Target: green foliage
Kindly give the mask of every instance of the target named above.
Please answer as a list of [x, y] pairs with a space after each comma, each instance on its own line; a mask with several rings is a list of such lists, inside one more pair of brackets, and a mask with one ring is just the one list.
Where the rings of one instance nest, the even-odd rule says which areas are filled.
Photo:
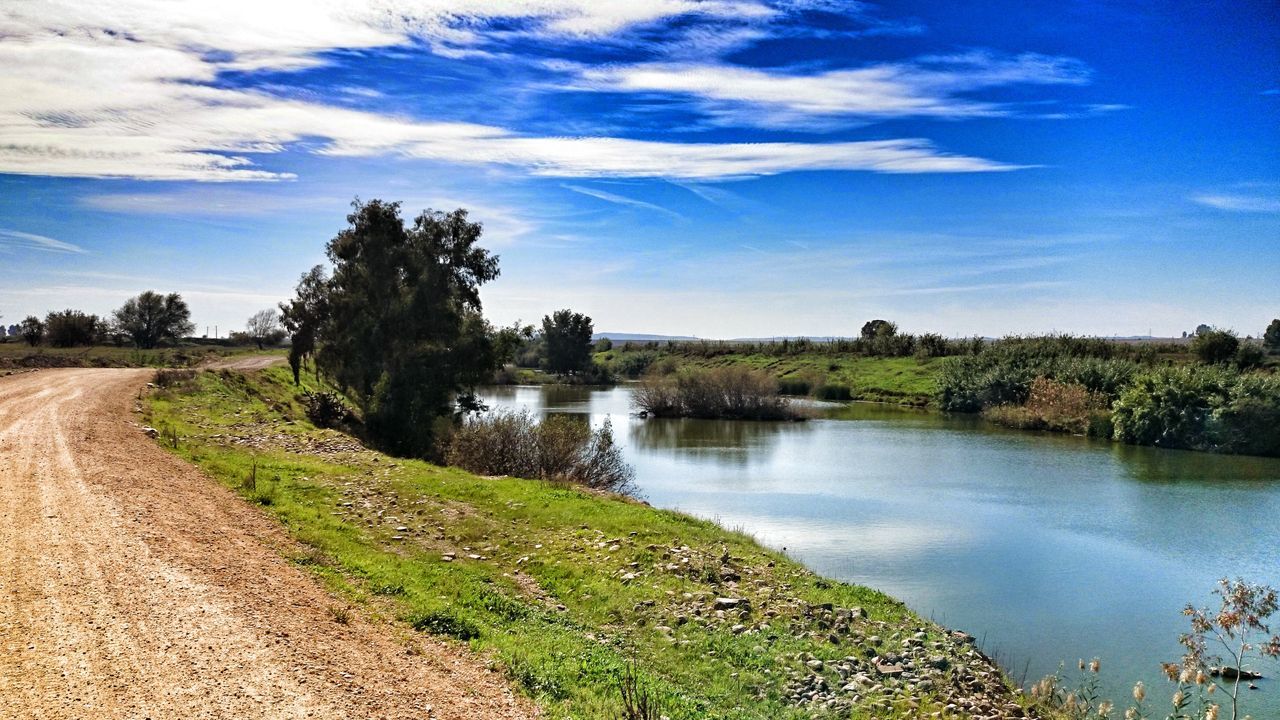
[[593, 324], [590, 317], [564, 309], [542, 319], [542, 338], [545, 345], [546, 357], [546, 368], [549, 372], [559, 374], [570, 374], [590, 369], [591, 363], [591, 338], [593, 334]]
[[350, 411], [337, 393], [325, 391], [303, 393], [304, 401], [308, 418], [315, 426], [323, 428], [331, 428], [336, 427], [347, 421], [350, 416]]
[[814, 395], [817, 399], [827, 401], [848, 401], [852, 400], [852, 393], [850, 388], [844, 385], [832, 384], [824, 384], [815, 389]]
[[[463, 209], [446, 214], [426, 210], [407, 228], [401, 217], [399, 203], [355, 201], [347, 226], [326, 247], [335, 271], [326, 285], [322, 304], [326, 312], [318, 334], [318, 365], [361, 404], [369, 433], [393, 452], [414, 456], [431, 456], [437, 452], [434, 440], [456, 411], [474, 409], [472, 388], [491, 379], [498, 362], [489, 325], [480, 315], [479, 286], [499, 276], [497, 258], [478, 246], [482, 226], [469, 221]], [[308, 308], [307, 298], [298, 297], [298, 304]]]
[[1280, 354], [1280, 318], [1272, 320], [1266, 329], [1263, 335], [1263, 343], [1264, 347], [1269, 353]]
[[446, 611], [432, 611], [413, 616], [408, 619], [409, 624], [416, 630], [452, 637], [459, 640], [468, 641], [480, 637], [482, 631], [475, 623], [452, 612]]
[[166, 341], [175, 341], [193, 332], [194, 326], [190, 321], [190, 311], [184, 300], [176, 293], [164, 295], [151, 291], [146, 291], [126, 301], [124, 305], [113, 313], [118, 330], [128, 337], [136, 347], [144, 349], [154, 348]]
[[302, 275], [295, 289], [295, 298], [279, 305], [281, 322], [290, 337], [290, 346], [288, 360], [296, 385], [300, 384], [300, 373], [302, 362], [314, 354], [321, 326], [328, 314], [328, 277], [323, 267], [318, 265]]
[[1235, 366], [1242, 370], [1246, 370], [1262, 366], [1266, 359], [1266, 354], [1262, 347], [1252, 342], [1241, 342], [1235, 354], [1234, 361]]
[[1113, 405], [1114, 438], [1124, 442], [1165, 447], [1263, 455], [1280, 456], [1280, 377], [1272, 375], [1242, 374], [1221, 366], [1185, 366], [1173, 368], [1160, 368], [1139, 376]]
[[62, 311], [48, 313], [44, 322], [44, 336], [49, 345], [59, 348], [93, 345], [102, 329], [102, 322], [96, 315], [86, 314], [77, 310], [69, 309]]
[[1240, 346], [1239, 338], [1232, 331], [1213, 329], [1203, 332], [1198, 332], [1191, 344], [1191, 348], [1200, 361], [1209, 364], [1219, 364], [1233, 361]]
[[20, 324], [20, 331], [23, 338], [29, 345], [33, 347], [39, 344], [43, 340], [45, 331], [44, 323], [34, 316], [28, 316]]

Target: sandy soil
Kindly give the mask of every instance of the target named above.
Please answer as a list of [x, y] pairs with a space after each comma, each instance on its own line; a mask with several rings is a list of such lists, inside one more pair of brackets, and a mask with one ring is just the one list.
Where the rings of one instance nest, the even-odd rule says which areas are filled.
[[69, 369], [40, 371], [0, 378], [0, 718], [528, 718], [537, 713], [469, 651], [423, 637], [405, 645], [403, 629], [364, 621], [356, 612], [346, 625], [338, 622], [328, 608], [345, 605], [281, 556], [299, 551], [275, 522], [145, 437], [129, 414], [138, 392], [152, 374], [147, 370]]

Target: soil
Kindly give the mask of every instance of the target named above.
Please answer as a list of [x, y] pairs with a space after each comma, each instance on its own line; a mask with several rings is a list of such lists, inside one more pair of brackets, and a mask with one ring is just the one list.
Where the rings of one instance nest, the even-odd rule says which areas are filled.
[[160, 447], [144, 434], [129, 412], [153, 371], [118, 369], [58, 369], [0, 377], [0, 718], [534, 718], [537, 709], [513, 692], [502, 675], [487, 669], [485, 659], [464, 648], [413, 633], [394, 623], [367, 618], [286, 558], [304, 555], [276, 521]]

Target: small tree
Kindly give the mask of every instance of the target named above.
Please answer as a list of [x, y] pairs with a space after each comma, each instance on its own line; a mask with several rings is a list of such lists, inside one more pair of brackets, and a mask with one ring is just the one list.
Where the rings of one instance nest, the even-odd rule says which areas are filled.
[[1269, 353], [1280, 354], [1280, 318], [1272, 320], [1266, 329], [1263, 335], [1263, 346]]
[[100, 329], [100, 319], [95, 315], [87, 314], [77, 310], [68, 309], [63, 311], [49, 313], [44, 322], [44, 335], [49, 344], [55, 347], [71, 347], [94, 344]]
[[1240, 342], [1235, 333], [1228, 330], [1211, 329], [1204, 332], [1198, 332], [1191, 344], [1192, 350], [1202, 362], [1209, 364], [1219, 364], [1233, 361], [1239, 348]]
[[193, 332], [194, 326], [190, 321], [190, 312], [184, 300], [176, 293], [164, 295], [151, 291], [146, 291], [130, 299], [113, 314], [121, 332], [129, 336], [137, 347], [145, 349], [153, 348], [165, 341], [174, 341]]
[[290, 344], [288, 360], [294, 377], [295, 385], [300, 383], [301, 363], [315, 352], [318, 332], [328, 312], [329, 280], [322, 266], [317, 265], [301, 276], [293, 299], [279, 305], [282, 323], [289, 334]]
[[589, 369], [591, 365], [591, 339], [593, 332], [593, 323], [590, 317], [564, 309], [542, 319], [542, 332], [546, 347], [548, 372], [560, 374], [568, 374]]
[[43, 340], [45, 329], [44, 323], [38, 318], [34, 316], [28, 316], [20, 324], [20, 331], [23, 338], [29, 345], [33, 347], [39, 344]]
[[860, 333], [862, 339], [868, 341], [873, 341], [877, 339], [891, 337], [895, 335], [897, 331], [897, 327], [895, 323], [881, 319], [875, 319], [865, 323], [862, 327]]
[[[1191, 632], [1182, 636], [1180, 640], [1186, 651], [1180, 663], [1164, 663], [1165, 673], [1173, 680], [1206, 672], [1218, 676], [1229, 682], [1225, 689], [1231, 702], [1231, 719], [1238, 719], [1240, 679], [1251, 661], [1267, 658], [1280, 658], [1280, 634], [1271, 634], [1269, 621], [1280, 609], [1280, 597], [1275, 589], [1268, 586], [1249, 583], [1240, 578], [1233, 582], [1223, 578], [1214, 593], [1222, 599], [1218, 611], [1188, 605], [1183, 612], [1191, 620]], [[1219, 649], [1226, 652], [1231, 664], [1225, 666], [1223, 657], [1216, 653]]]
[[248, 320], [246, 326], [247, 335], [257, 346], [260, 351], [267, 344], [275, 344], [281, 341], [284, 336], [279, 314], [273, 309], [264, 309], [253, 314]]

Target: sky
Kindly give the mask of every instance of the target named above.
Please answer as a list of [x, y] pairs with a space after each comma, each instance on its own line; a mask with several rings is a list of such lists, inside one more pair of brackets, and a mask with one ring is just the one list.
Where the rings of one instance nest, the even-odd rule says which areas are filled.
[[1049, 332], [1101, 335], [1179, 335], [1203, 322], [1255, 337], [1280, 310], [1280, 4], [1119, 1], [858, 3], [829, 0], [380, 0], [346, 1], [6, 0], [0, 6], [0, 323], [68, 307], [105, 315], [142, 290], [182, 293], [201, 334], [241, 329], [250, 314], [287, 298], [301, 273], [320, 262], [355, 198], [402, 201], [406, 215], [463, 207], [485, 228], [482, 244], [500, 256], [501, 277], [482, 290], [486, 315], [496, 323], [532, 322], [564, 306], [593, 316], [597, 330], [721, 338], [854, 335], [868, 318], [894, 319], [905, 330], [959, 336]]

